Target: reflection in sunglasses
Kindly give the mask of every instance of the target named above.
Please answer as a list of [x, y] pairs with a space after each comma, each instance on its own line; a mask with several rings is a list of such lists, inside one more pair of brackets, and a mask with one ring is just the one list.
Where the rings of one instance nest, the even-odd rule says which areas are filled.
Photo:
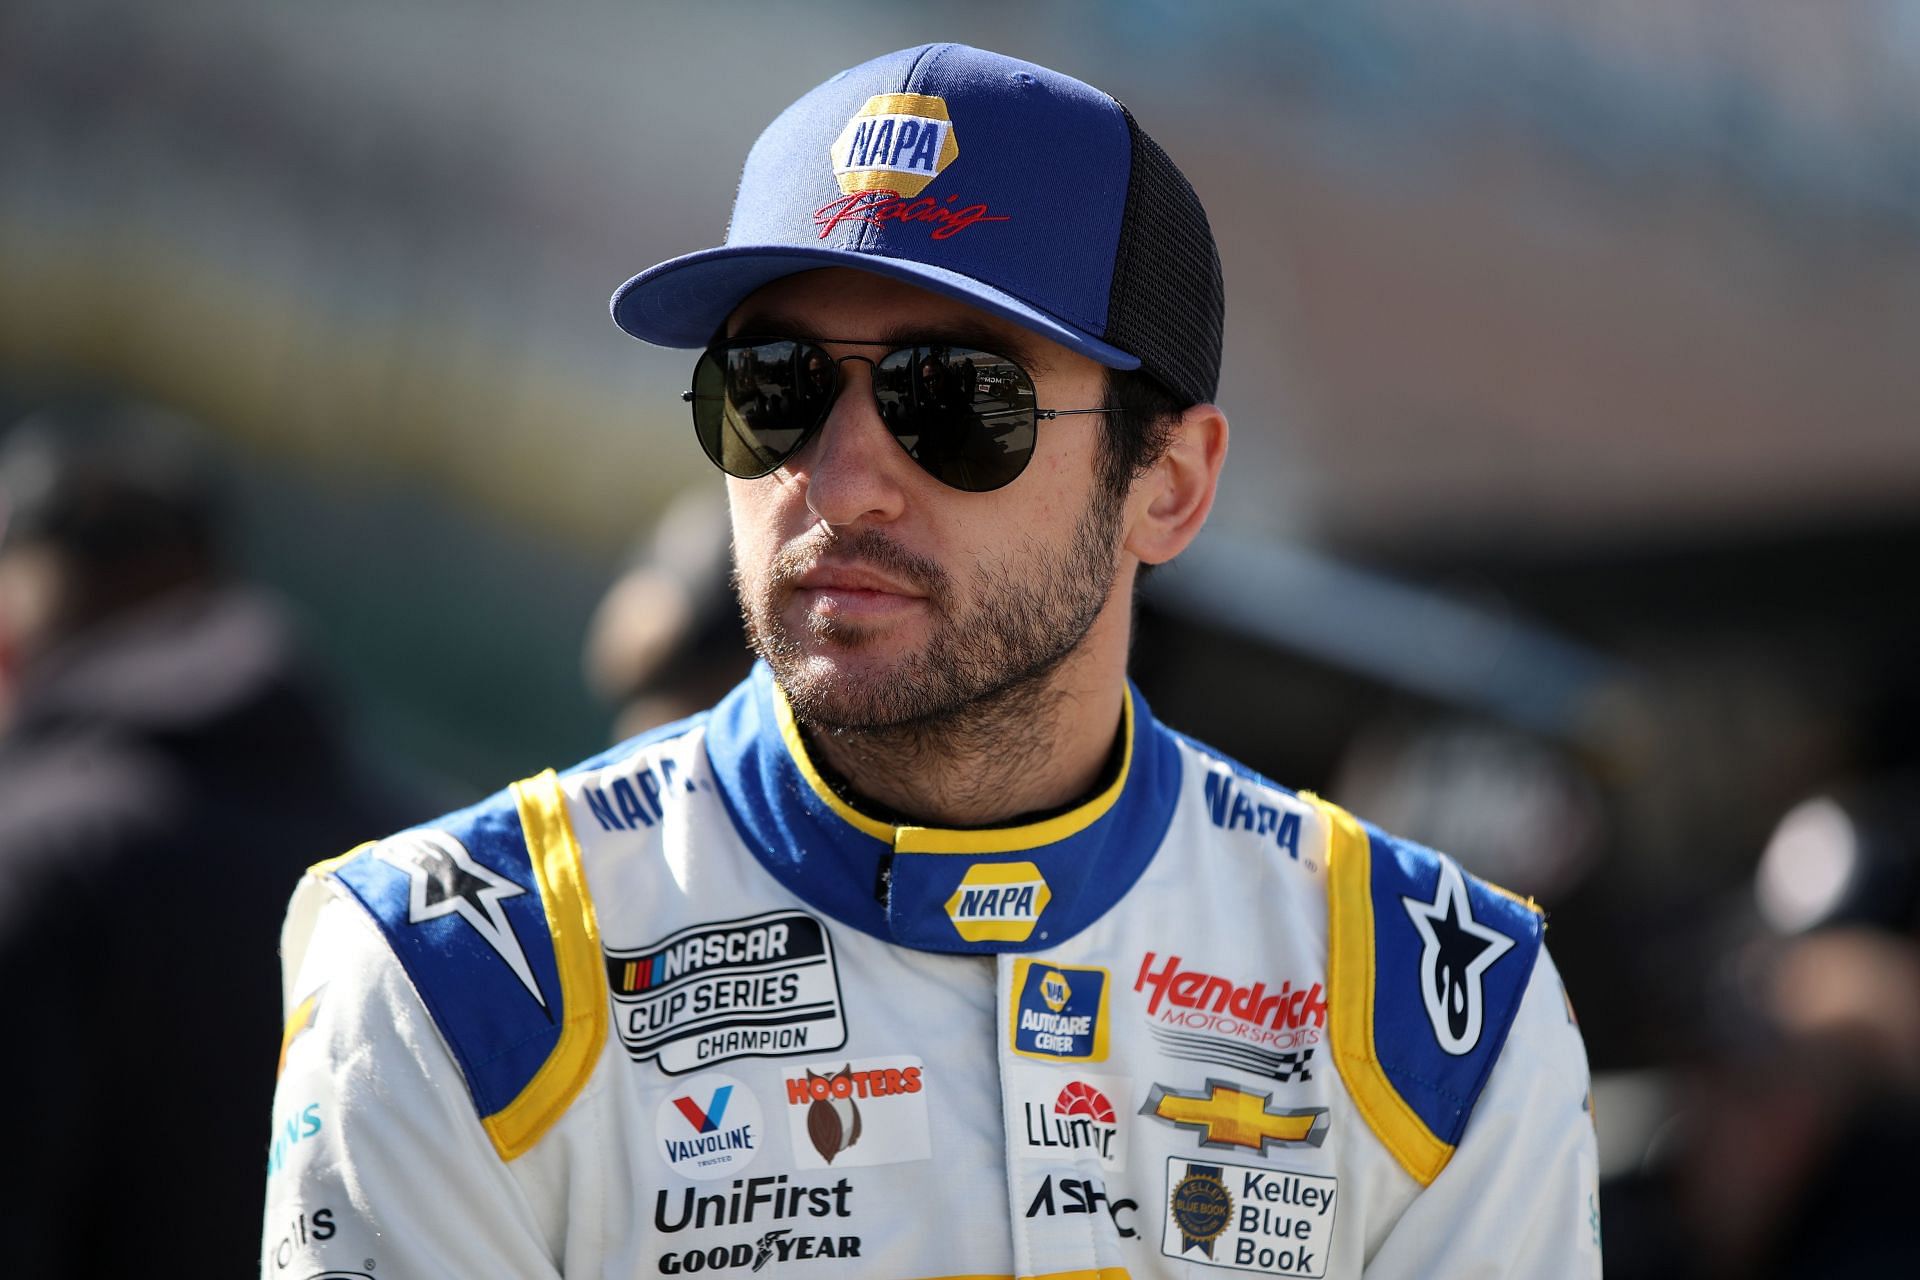
[[[853, 359], [869, 365], [871, 390], [880, 420], [906, 453], [928, 473], [949, 486], [976, 493], [996, 489], [1018, 477], [1033, 454], [1038, 418], [1068, 414], [1109, 412], [1106, 408], [1039, 410], [1031, 377], [1009, 356], [942, 343], [895, 347], [877, 358], [858, 355], [836, 357], [816, 342], [793, 339], [740, 339], [710, 348], [696, 365], [694, 387], [685, 397], [692, 405], [697, 435], [709, 457], [727, 473], [746, 480], [766, 475], [793, 456], [824, 423], [842, 386], [841, 367]], [[847, 341], [844, 345], [872, 347], [882, 344]]]

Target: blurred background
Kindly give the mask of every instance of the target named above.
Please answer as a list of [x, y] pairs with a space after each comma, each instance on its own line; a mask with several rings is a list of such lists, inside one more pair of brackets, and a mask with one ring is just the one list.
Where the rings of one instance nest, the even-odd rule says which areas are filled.
[[[958, 39], [1043, 62], [1112, 91], [1180, 162], [1212, 214], [1229, 286], [1223, 401], [1236, 432], [1213, 526], [1191, 554], [1155, 578], [1143, 608], [1134, 672], [1159, 715], [1291, 786], [1313, 788], [1542, 902], [1594, 1064], [1611, 1276], [1823, 1275], [1911, 1260], [1881, 1162], [1920, 1143], [1920, 742], [1915, 589], [1920, 523], [1920, 4], [1632, 0], [1601, 6], [1494, 0], [975, 2], [930, 11], [874, 1], [291, 4], [15, 2], [0, 6], [0, 421], [67, 438], [126, 404], [195, 474], [160, 495], [219, 526], [218, 578], [270, 613], [367, 811], [423, 818], [712, 696], [739, 657], [713, 512], [720, 487], [683, 420], [688, 355], [639, 346], [605, 318], [609, 292], [638, 268], [718, 240], [746, 146], [788, 100], [845, 65], [924, 39]], [[5, 546], [30, 567], [0, 577], [0, 724], [31, 728], [45, 500], [18, 463]], [[256, 1161], [239, 1185], [257, 1189], [267, 1139], [253, 1056], [226, 1068]], [[26, 889], [0, 891], [0, 931], [15, 917], [45, 913]], [[289, 878], [328, 847], [285, 850]], [[289, 760], [254, 795], [300, 783]], [[191, 901], [163, 884], [141, 904]]]

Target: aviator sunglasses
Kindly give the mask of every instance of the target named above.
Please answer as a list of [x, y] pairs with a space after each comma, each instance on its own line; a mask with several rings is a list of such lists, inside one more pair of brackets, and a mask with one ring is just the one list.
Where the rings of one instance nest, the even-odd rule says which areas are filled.
[[1061, 416], [1113, 412], [1105, 408], [1055, 410], [1038, 408], [1031, 376], [1008, 356], [954, 344], [930, 343], [892, 347], [877, 359], [859, 355], [834, 357], [820, 343], [883, 348], [886, 343], [830, 339], [742, 338], [716, 343], [698, 357], [691, 389], [681, 397], [691, 404], [696, 433], [706, 454], [723, 472], [741, 479], [763, 478], [796, 454], [825, 423], [842, 385], [840, 364], [853, 359], [869, 364], [880, 419], [894, 439], [923, 470], [950, 487], [969, 492], [989, 492], [1010, 483], [1024, 470], [1034, 451], [1036, 422]]

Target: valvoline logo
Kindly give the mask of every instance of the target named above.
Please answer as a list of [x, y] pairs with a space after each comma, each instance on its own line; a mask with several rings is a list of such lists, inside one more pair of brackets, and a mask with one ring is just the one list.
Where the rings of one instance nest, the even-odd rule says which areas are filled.
[[1059, 965], [1020, 957], [1014, 964], [1010, 1040], [1015, 1055], [1054, 1061], [1104, 1061], [1108, 1055], [1108, 1015], [1109, 971], [1103, 967]]
[[711, 1133], [718, 1129], [724, 1117], [733, 1086], [723, 1085], [714, 1089], [704, 1109], [691, 1095], [677, 1097], [672, 1100], [675, 1106], [698, 1133]]
[[1051, 890], [1036, 864], [1029, 861], [1001, 863], [977, 863], [969, 868], [944, 906], [958, 934], [967, 941], [1024, 941], [1030, 936], [1051, 898]]
[[897, 93], [874, 95], [852, 116], [830, 150], [835, 174], [843, 195], [884, 189], [906, 197], [918, 195], [960, 152], [945, 100], [937, 96]]
[[670, 1168], [686, 1177], [701, 1180], [723, 1177], [740, 1169], [754, 1158], [763, 1139], [763, 1118], [756, 1096], [738, 1080], [716, 1073], [697, 1077], [682, 1090], [670, 1091], [656, 1110], [655, 1132], [661, 1155]]

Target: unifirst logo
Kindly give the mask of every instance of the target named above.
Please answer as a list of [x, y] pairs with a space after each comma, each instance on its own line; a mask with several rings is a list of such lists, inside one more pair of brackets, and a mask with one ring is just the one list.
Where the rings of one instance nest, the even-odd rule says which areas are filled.
[[842, 194], [886, 190], [907, 197], [916, 196], [958, 156], [959, 149], [945, 101], [938, 96], [900, 93], [873, 95], [849, 121], [829, 151]]
[[1038, 867], [1030, 861], [1003, 863], [978, 863], [969, 868], [944, 906], [959, 935], [967, 941], [1026, 941], [1051, 899], [1051, 891]]

